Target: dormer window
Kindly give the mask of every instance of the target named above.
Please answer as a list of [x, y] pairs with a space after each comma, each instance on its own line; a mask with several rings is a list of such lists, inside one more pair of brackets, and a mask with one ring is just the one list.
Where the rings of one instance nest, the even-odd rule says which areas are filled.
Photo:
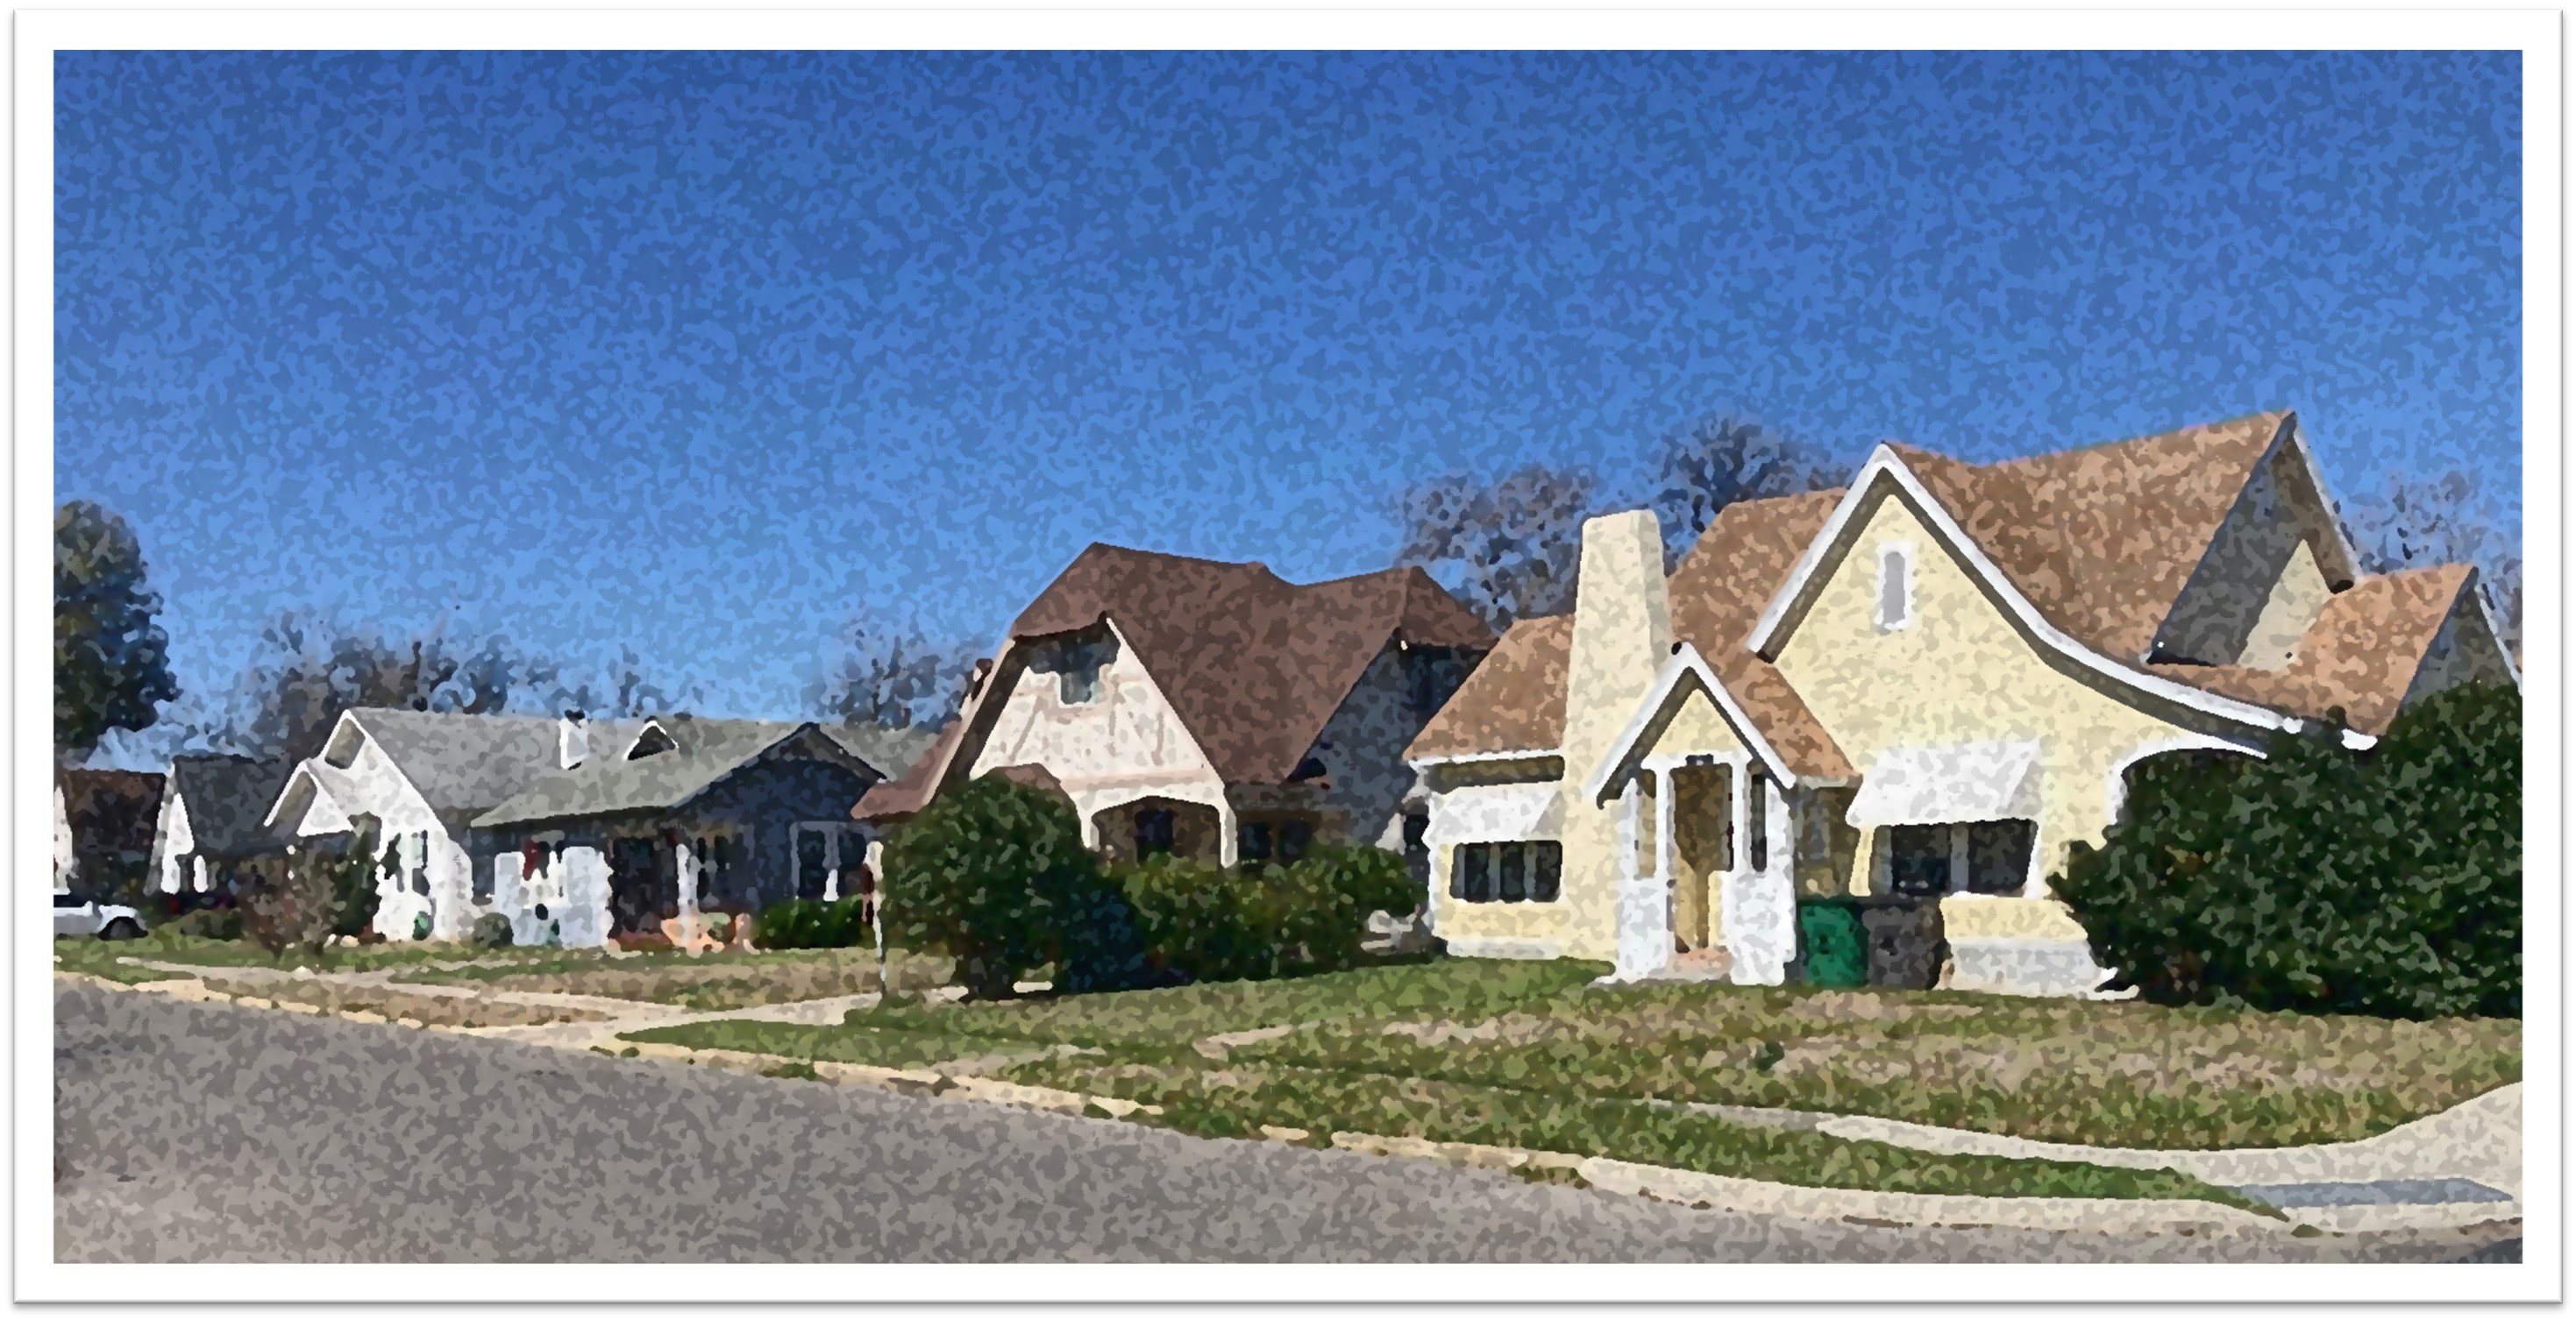
[[1875, 614], [1878, 629], [1884, 633], [1908, 628], [1913, 620], [1914, 607], [1911, 561], [1913, 551], [1911, 545], [1898, 543], [1879, 546], [1877, 553], [1878, 571]]
[[658, 725], [650, 725], [639, 735], [626, 755], [629, 761], [676, 750], [676, 741], [669, 733]]
[[1104, 626], [1057, 642], [1040, 652], [1030, 667], [1037, 672], [1055, 674], [1058, 682], [1058, 701], [1064, 705], [1082, 705], [1097, 701], [1102, 693], [1102, 671], [1116, 659], [1118, 652], [1117, 637]]

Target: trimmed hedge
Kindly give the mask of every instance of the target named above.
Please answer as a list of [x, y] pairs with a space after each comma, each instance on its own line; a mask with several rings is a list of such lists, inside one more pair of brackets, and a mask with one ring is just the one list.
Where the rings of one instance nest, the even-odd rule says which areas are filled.
[[796, 899], [771, 904], [761, 909], [754, 925], [754, 940], [759, 948], [767, 950], [840, 948], [874, 944], [873, 928], [866, 919], [863, 898], [851, 897], [835, 901]]
[[1169, 857], [1112, 870], [1112, 880], [1134, 914], [1148, 983], [1157, 985], [1297, 976], [1348, 969], [1358, 965], [1366, 918], [1373, 911], [1410, 912], [1414, 905], [1412, 881], [1400, 856], [1373, 848], [1322, 848], [1285, 868], [1269, 867], [1248, 874]]
[[2421, 1019], [2464, 1015], [2521, 1016], [2521, 707], [2511, 688], [2479, 685], [2436, 693], [2400, 715], [2376, 746], [2360, 753], [2342, 747], [2339, 718], [2271, 739], [2264, 758], [2167, 756], [2133, 768], [2125, 809], [2098, 850], [2078, 843], [2053, 887], [2089, 934], [2093, 956], [2149, 1001]]

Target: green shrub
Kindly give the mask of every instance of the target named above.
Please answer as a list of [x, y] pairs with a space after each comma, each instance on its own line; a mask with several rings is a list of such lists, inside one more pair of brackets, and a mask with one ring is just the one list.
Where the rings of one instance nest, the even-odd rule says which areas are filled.
[[759, 948], [771, 950], [839, 948], [874, 944], [874, 931], [865, 919], [864, 900], [854, 897], [835, 901], [796, 899], [767, 905], [754, 920], [754, 939]]
[[2467, 686], [2433, 695], [2401, 715], [2375, 747], [2359, 753], [2342, 747], [2336, 722], [2310, 722], [2300, 734], [2273, 737], [2263, 758], [2160, 757], [2133, 768], [2124, 813], [2097, 850], [2078, 843], [2053, 886], [2088, 932], [2094, 957], [2153, 1003], [2246, 1004], [2260, 1009], [2369, 1014], [2414, 1019], [2467, 1015], [2519, 1017], [2521, 1009], [2521, 734], [2519, 694], [2507, 687]]
[[228, 942], [241, 940], [242, 934], [241, 914], [237, 908], [228, 906], [192, 910], [159, 928], [176, 936]]
[[1358, 964], [1367, 915], [1376, 911], [1410, 913], [1415, 905], [1413, 884], [1400, 855], [1365, 847], [1322, 848], [1289, 866], [1241, 873], [1168, 856], [1116, 870], [1113, 878], [1133, 912], [1148, 984], [1262, 979], [1343, 970]]
[[1101, 904], [1096, 860], [1082, 844], [1079, 820], [1064, 798], [988, 775], [945, 794], [891, 835], [885, 846], [886, 914], [907, 948], [937, 948], [957, 959], [959, 979], [979, 998], [1007, 997], [1024, 974], [1056, 959], [1063, 949], [1063, 932]]
[[487, 948], [508, 948], [514, 944], [513, 924], [506, 915], [497, 912], [485, 914], [477, 918], [471, 929], [470, 942], [477, 946]]

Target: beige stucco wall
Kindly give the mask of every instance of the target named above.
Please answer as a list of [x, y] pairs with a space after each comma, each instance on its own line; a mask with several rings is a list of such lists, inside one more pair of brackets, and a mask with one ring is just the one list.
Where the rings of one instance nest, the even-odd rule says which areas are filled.
[[1563, 793], [1555, 760], [1440, 767], [1432, 773], [1435, 787], [1424, 839], [1431, 865], [1429, 881], [1431, 928], [1438, 937], [1471, 954], [1494, 942], [1528, 946], [1516, 952], [1531, 956], [1562, 953], [1571, 914], [1561, 886], [1557, 902], [1465, 903], [1448, 896], [1458, 844], [1561, 839]]
[[[2162, 700], [2126, 691], [2050, 656], [2012, 620], [1901, 497], [1886, 486], [1856, 520], [1860, 530], [1778, 653], [1776, 665], [1865, 778], [1879, 752], [1898, 747], [2034, 739], [2040, 743], [2040, 811], [2035, 848], [2042, 874], [2061, 870], [2071, 841], [2099, 842], [2110, 818], [2116, 769], [2148, 750], [2206, 740], [2220, 728], [2215, 719], [2162, 707]], [[1958, 908], [1961, 925], [1952, 935], [2009, 928], [2014, 936], [2081, 933], [2054, 903], [1988, 900]], [[1883, 632], [1876, 623], [1875, 600], [1879, 548], [1892, 542], [1911, 546], [1914, 608], [1909, 626]], [[1861, 877], [1870, 876], [1876, 840], [1864, 835], [1853, 867]]]
[[[1619, 738], [1671, 654], [1671, 632], [1659, 526], [1652, 512], [1639, 510], [1596, 518], [1585, 523], [1577, 587], [1577, 603], [1568, 660], [1563, 789], [1564, 892], [1568, 909], [1565, 954], [1574, 957], [1608, 960], [1615, 956], [1618, 849], [1624, 809], [1615, 796], [1604, 802], [1589, 801], [1582, 786]], [[1651, 803], [1639, 813], [1651, 823]]]
[[1201, 804], [1217, 809], [1226, 823], [1234, 817], [1221, 780], [1136, 653], [1121, 637], [1115, 659], [1101, 669], [1099, 695], [1088, 703], [1062, 703], [1057, 675], [1028, 671], [1024, 657], [1016, 658], [1004, 678], [1011, 686], [970, 766], [970, 777], [1013, 765], [1043, 765], [1063, 787], [1083, 819], [1087, 845], [1098, 846], [1093, 815], [1107, 808], [1151, 796]]
[[2236, 662], [2251, 668], [2275, 671], [2286, 668], [2295, 655], [2299, 643], [2321, 613], [2332, 595], [2324, 575], [2307, 541], [2295, 542]]

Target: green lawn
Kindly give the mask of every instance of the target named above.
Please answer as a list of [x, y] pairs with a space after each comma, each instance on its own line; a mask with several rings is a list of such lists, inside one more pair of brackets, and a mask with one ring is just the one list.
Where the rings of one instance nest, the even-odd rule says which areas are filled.
[[92, 936], [57, 936], [54, 942], [54, 965], [58, 971], [80, 973], [129, 984], [179, 978], [184, 975], [119, 964], [115, 960], [121, 956], [140, 956], [151, 945], [149, 941], [105, 941]]
[[1014, 1081], [1129, 1099], [1164, 1107], [1160, 1123], [1206, 1136], [1251, 1137], [1268, 1124], [1323, 1134], [1346, 1131], [1587, 1155], [1793, 1185], [1952, 1195], [2202, 1199], [2278, 1216], [2239, 1195], [2171, 1171], [2118, 1169], [2071, 1162], [1937, 1155], [1885, 1144], [1748, 1124], [1639, 1102], [1291, 1068], [1203, 1069], [1050, 1060], [1015, 1066], [1003, 1075]]
[[1480, 1022], [1465, 1015], [1421, 1016], [1402, 1023], [1331, 1023], [1240, 1049], [1236, 1058], [1343, 1072], [1440, 1079], [1465, 1084], [1864, 1114], [2048, 1140], [2102, 1145], [2209, 1148], [2356, 1140], [2520, 1079], [2519, 1022], [2504, 1019], [2413, 1022], [1946, 993], [1867, 992], [1670, 984], [1585, 991]]
[[[1378, 1022], [1431, 1012], [1461, 1012], [1487, 1016], [1560, 996], [1601, 973], [1600, 965], [1565, 962], [1496, 963], [1445, 959], [1277, 981], [1218, 983], [1148, 991], [936, 1006], [899, 1004], [850, 1014], [837, 1028], [723, 1021], [638, 1032], [632, 1039], [897, 1067], [995, 1051], [1063, 1044], [1114, 1049], [1122, 1058], [1195, 1058], [1191, 1043], [1221, 1033], [1359, 1017]], [[935, 1040], [953, 1053], [922, 1057]]]
[[[722, 1010], [878, 991], [879, 964], [873, 952], [853, 948], [754, 952], [724, 951], [695, 955], [659, 949], [616, 958], [592, 951], [543, 951], [544, 957], [515, 962], [493, 961], [466, 966], [429, 968], [402, 974], [400, 980], [419, 983], [480, 984], [499, 990], [557, 992], [657, 1002], [704, 1010]], [[893, 951], [888, 961], [897, 989], [926, 989], [946, 982], [951, 966], [948, 959]]]

